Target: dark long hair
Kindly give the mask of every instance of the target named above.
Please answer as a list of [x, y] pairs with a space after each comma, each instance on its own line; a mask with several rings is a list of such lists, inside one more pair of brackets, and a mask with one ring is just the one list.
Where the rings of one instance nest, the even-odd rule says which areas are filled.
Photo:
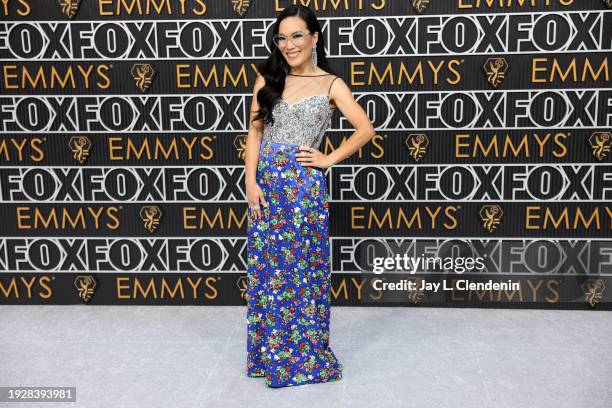
[[[258, 120], [263, 119], [264, 124], [275, 123], [272, 114], [272, 109], [275, 104], [281, 97], [284, 88], [286, 75], [284, 68], [289, 66], [281, 52], [276, 46], [270, 36], [270, 41], [269, 45], [271, 50], [270, 56], [264, 62], [257, 65], [257, 71], [262, 75], [265, 80], [265, 84], [259, 91], [257, 95], [257, 101], [259, 104], [259, 110], [253, 120]], [[324, 40], [319, 23], [314, 13], [311, 9], [300, 4], [293, 4], [284, 9], [278, 16], [276, 21], [273, 27], [272, 36], [278, 33], [280, 22], [287, 17], [294, 16], [298, 16], [304, 20], [309, 31], [313, 33], [318, 32], [318, 40], [316, 44], [317, 62], [318, 67], [331, 74], [337, 75], [331, 68], [325, 56], [325, 49]]]

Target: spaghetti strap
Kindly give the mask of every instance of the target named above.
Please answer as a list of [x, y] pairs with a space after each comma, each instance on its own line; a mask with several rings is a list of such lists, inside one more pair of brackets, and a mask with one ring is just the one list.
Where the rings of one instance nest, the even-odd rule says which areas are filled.
[[340, 77], [336, 76], [335, 77], [331, 82], [328, 90], [328, 95], [330, 94], [331, 88], [333, 84], [334, 81]]

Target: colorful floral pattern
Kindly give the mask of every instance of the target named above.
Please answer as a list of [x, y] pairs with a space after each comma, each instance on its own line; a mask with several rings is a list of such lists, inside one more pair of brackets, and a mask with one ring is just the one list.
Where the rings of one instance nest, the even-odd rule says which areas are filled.
[[294, 158], [300, 146], [263, 140], [257, 170], [257, 178], [269, 207], [267, 211], [262, 205], [262, 220], [249, 217], [248, 232], [247, 337], [247, 375], [253, 377], [265, 377], [267, 386], [279, 387], [331, 381], [342, 379], [342, 367], [329, 346], [331, 272], [329, 260], [328, 223], [329, 206], [326, 179], [321, 169], [305, 167]]

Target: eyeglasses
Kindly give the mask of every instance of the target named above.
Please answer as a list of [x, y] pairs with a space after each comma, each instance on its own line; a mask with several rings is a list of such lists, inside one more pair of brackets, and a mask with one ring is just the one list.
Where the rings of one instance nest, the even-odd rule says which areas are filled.
[[[306, 35], [311, 34], [311, 32], [305, 33], [299, 31], [294, 33], [289, 37], [295, 46], [301, 46], [304, 44]], [[286, 47], [288, 39], [285, 35], [276, 34], [272, 36], [273, 43], [279, 48], [282, 48]]]

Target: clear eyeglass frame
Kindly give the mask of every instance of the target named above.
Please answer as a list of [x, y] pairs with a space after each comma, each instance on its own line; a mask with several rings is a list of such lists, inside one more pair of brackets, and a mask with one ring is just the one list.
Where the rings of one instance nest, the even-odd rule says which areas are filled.
[[[307, 32], [305, 33], [301, 31], [297, 31], [292, 34], [289, 38], [295, 46], [302, 46], [304, 43], [306, 35], [312, 35], [312, 32]], [[272, 36], [273, 43], [279, 48], [285, 48], [287, 44], [287, 36], [276, 34]]]

